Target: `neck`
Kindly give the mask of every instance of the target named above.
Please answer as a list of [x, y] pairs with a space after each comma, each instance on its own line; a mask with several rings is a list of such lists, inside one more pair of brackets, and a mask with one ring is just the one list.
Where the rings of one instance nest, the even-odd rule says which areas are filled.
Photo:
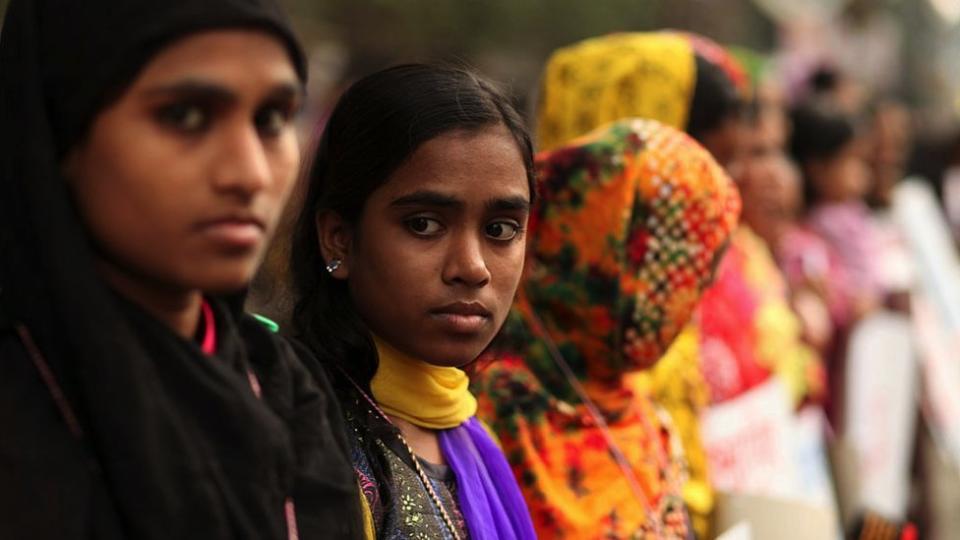
[[795, 224], [787, 221], [781, 221], [773, 225], [767, 230], [765, 235], [761, 235], [768, 247], [772, 252], [776, 253], [779, 247], [781, 239]]
[[446, 464], [439, 444], [439, 438], [436, 430], [421, 427], [399, 417], [391, 415], [388, 415], [392, 423], [400, 430], [401, 434], [414, 452], [418, 457], [431, 463], [438, 464]]
[[456, 428], [476, 413], [477, 402], [468, 389], [469, 382], [466, 374], [456, 368], [435, 366], [408, 356], [375, 337], [379, 359], [379, 368], [370, 383], [373, 398], [400, 429], [402, 434], [417, 453], [429, 461], [438, 462], [442, 461], [435, 430]]
[[188, 340], [193, 338], [199, 323], [202, 294], [199, 290], [185, 290], [167, 286], [133, 275], [108, 262], [101, 261], [98, 268], [110, 287], [122, 296], [136, 304], [180, 336]]

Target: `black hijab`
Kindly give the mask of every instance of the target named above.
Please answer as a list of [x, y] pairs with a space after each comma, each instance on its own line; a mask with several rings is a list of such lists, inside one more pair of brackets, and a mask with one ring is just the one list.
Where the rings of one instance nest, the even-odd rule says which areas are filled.
[[[176, 39], [198, 31], [227, 28], [251, 28], [271, 33], [285, 44], [301, 79], [305, 78], [304, 57], [283, 13], [274, 0], [12, 0], [0, 36], [0, 308], [5, 318], [28, 331], [63, 389], [84, 433], [78, 438], [109, 503], [101, 518], [117, 526], [91, 526], [91, 530], [115, 529], [134, 538], [286, 538], [285, 498], [297, 490], [298, 511], [329, 506], [304, 520], [318, 527], [351, 521], [336, 509], [348, 509], [357, 501], [342, 441], [332, 440], [329, 407], [312, 382], [304, 378], [291, 348], [240, 312], [239, 302], [215, 300], [219, 349], [215, 358], [205, 358], [193, 343], [183, 340], [137, 308], [114, 295], [96, 273], [90, 239], [74, 208], [60, 170], [60, 158], [79, 140], [98, 112], [121, 93], [156, 52]], [[264, 390], [262, 402], [254, 395], [247, 374], [258, 375]]]

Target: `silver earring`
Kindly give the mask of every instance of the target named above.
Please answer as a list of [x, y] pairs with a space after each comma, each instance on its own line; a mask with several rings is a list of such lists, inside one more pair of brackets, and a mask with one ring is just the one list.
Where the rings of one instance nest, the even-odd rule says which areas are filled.
[[340, 259], [332, 259], [325, 267], [328, 273], [332, 273], [336, 271], [341, 266], [342, 262]]

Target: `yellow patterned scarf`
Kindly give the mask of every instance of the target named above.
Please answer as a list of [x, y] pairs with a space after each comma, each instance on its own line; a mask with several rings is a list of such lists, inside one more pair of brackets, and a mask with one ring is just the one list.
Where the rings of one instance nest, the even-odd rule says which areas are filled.
[[477, 401], [468, 389], [469, 380], [466, 374], [458, 368], [435, 366], [408, 356], [375, 337], [379, 360], [379, 367], [371, 382], [373, 397], [385, 413], [428, 429], [447, 429], [457, 427], [476, 413]]
[[603, 125], [619, 119], [634, 117], [653, 119], [681, 130], [685, 129], [697, 74], [694, 53], [690, 40], [682, 34], [670, 32], [645, 33], [620, 33], [586, 40], [558, 50], [549, 59], [543, 78], [537, 128], [538, 150], [550, 150]]

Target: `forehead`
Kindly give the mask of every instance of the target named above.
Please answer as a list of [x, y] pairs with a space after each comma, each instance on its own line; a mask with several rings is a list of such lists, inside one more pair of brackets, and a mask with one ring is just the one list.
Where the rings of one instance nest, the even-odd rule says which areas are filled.
[[223, 83], [235, 83], [256, 81], [271, 84], [281, 81], [295, 81], [297, 77], [295, 69], [286, 47], [280, 39], [264, 31], [254, 30], [216, 30], [190, 34], [173, 42], [162, 49], [148, 62], [136, 80], [134, 85], [172, 78], [193, 78], [205, 80], [216, 80]]
[[476, 130], [458, 130], [442, 134], [424, 143], [391, 175], [386, 183], [378, 190], [383, 197], [390, 198], [414, 191], [423, 190], [435, 191], [457, 197], [467, 202], [498, 197], [530, 197], [526, 169], [517, 142], [504, 125], [497, 125]]

